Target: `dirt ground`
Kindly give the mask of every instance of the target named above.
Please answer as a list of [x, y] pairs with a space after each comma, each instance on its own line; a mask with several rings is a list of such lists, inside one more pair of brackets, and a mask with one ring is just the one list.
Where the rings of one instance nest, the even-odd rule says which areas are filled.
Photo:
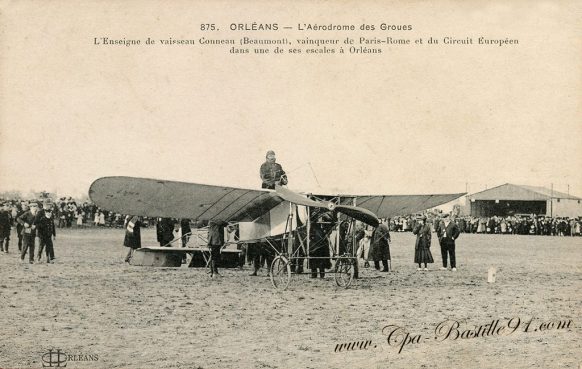
[[[324, 280], [313, 280], [304, 275], [293, 276], [289, 290], [280, 293], [273, 289], [263, 270], [260, 277], [249, 277], [251, 268], [222, 270], [223, 278], [211, 280], [204, 269], [136, 267], [124, 264], [123, 231], [110, 229], [58, 230], [55, 248], [57, 262], [53, 265], [20, 263], [13, 234], [10, 254], [0, 254], [0, 368], [39, 368], [50, 350], [61, 350], [61, 361], [67, 355], [67, 368], [495, 368], [579, 368], [582, 362], [582, 238], [496, 235], [461, 235], [457, 247], [458, 273], [439, 270], [441, 259], [436, 240], [432, 249], [435, 261], [428, 272], [418, 272], [413, 264], [414, 240], [410, 233], [392, 234], [393, 273], [380, 273], [372, 269], [363, 269], [359, 280], [349, 289], [337, 288], [330, 273]], [[336, 344], [371, 341], [366, 348], [336, 352]], [[143, 244], [153, 244], [156, 236], [151, 229], [142, 232]], [[491, 266], [497, 267], [497, 281], [492, 284], [487, 283], [487, 272]]]

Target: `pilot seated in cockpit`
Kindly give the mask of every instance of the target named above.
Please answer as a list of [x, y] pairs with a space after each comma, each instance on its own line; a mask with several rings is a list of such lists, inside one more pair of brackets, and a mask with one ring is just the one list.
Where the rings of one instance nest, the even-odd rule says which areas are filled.
[[266, 161], [261, 165], [260, 170], [260, 175], [262, 182], [262, 188], [271, 189], [275, 189], [275, 184], [282, 185], [286, 185], [288, 182], [287, 177], [285, 172], [280, 164], [276, 162], [275, 151], [269, 150], [266, 155]]

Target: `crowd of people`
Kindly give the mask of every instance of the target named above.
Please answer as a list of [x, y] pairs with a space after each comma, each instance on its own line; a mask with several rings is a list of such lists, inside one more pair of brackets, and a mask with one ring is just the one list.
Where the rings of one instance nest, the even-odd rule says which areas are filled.
[[[579, 217], [575, 218], [565, 217], [552, 217], [532, 214], [530, 215], [496, 216], [489, 217], [457, 216], [455, 222], [463, 233], [509, 234], [530, 235], [563, 236], [582, 236], [582, 219]], [[413, 216], [401, 216], [390, 219], [390, 230], [397, 232], [411, 232], [414, 228], [416, 220]], [[439, 220], [441, 216], [437, 213], [432, 213], [428, 212], [430, 224]]]
[[[430, 218], [425, 214], [419, 214], [409, 217], [401, 217], [406, 223], [411, 225], [411, 232], [416, 236], [414, 252], [414, 263], [418, 265], [418, 271], [428, 271], [428, 264], [435, 263], [431, 250], [433, 232], [435, 232], [439, 243], [442, 260], [442, 270], [450, 270], [456, 273], [456, 240], [461, 232], [455, 217], [451, 217], [447, 214], [441, 214], [438, 218], [434, 217]], [[355, 232], [355, 239], [357, 246], [356, 256], [364, 261], [364, 267], [369, 267], [372, 261], [376, 270], [387, 272], [391, 271], [390, 234], [390, 229], [394, 230], [395, 219], [385, 219], [375, 228], [359, 224]], [[383, 268], [379, 269], [381, 261]]]
[[[42, 208], [43, 201], [49, 199], [53, 205], [53, 217], [56, 228], [65, 228], [95, 226], [101, 227], [124, 228], [124, 223], [125, 215], [120, 213], [112, 212], [102, 209], [90, 202], [81, 202], [76, 200], [71, 197], [63, 197], [55, 200], [45, 198], [28, 200], [10, 199], [0, 199], [0, 203], [4, 203], [13, 220], [22, 212], [24, 208], [28, 208], [31, 202], [39, 203]], [[154, 220], [146, 217], [142, 221], [142, 226], [148, 227], [154, 223]]]
[[[308, 236], [311, 241], [309, 255], [312, 259], [309, 264], [312, 278], [325, 277], [325, 270], [331, 268], [330, 250], [336, 247], [340, 254], [356, 251], [356, 257], [364, 259], [365, 268], [372, 262], [377, 270], [388, 272], [391, 268], [390, 243], [390, 232], [412, 232], [416, 237], [414, 263], [418, 265], [418, 270], [427, 270], [430, 263], [435, 263], [430, 249], [433, 231], [438, 238], [443, 264], [442, 269], [456, 270], [455, 240], [463, 233], [575, 236], [582, 236], [582, 218], [552, 217], [537, 215], [494, 216], [490, 217], [460, 216], [455, 211], [446, 214], [433, 210], [418, 214], [385, 219], [373, 230], [361, 225], [353, 230], [354, 234], [348, 234], [347, 222], [340, 223], [338, 228], [340, 244], [332, 246], [330, 235], [334, 228], [334, 222], [327, 213], [322, 213], [313, 223]], [[125, 261], [130, 262], [134, 250], [141, 247], [140, 228], [155, 224], [157, 240], [161, 246], [173, 246], [176, 239], [175, 232], [180, 230], [181, 246], [185, 248], [191, 231], [189, 219], [149, 218], [119, 214], [102, 209], [89, 202], [78, 202], [70, 197], [63, 197], [54, 201], [46, 197], [39, 200], [23, 201], [12, 199], [6, 200], [0, 199], [0, 251], [8, 254], [11, 229], [15, 227], [22, 261], [28, 253], [30, 263], [34, 263], [35, 237], [39, 238], [38, 260], [41, 260], [43, 249], [46, 253], [46, 261], [52, 263], [55, 258], [52, 240], [56, 237], [56, 228], [83, 227], [87, 226], [124, 228], [126, 232], [123, 245], [130, 248]], [[208, 226], [208, 247], [210, 251], [210, 276], [217, 276], [221, 249], [225, 243], [224, 236], [225, 228], [230, 232], [237, 232], [225, 222], [212, 222], [195, 226]], [[277, 185], [286, 185], [288, 181], [286, 173], [276, 159], [274, 151], [267, 151], [265, 162], [260, 167], [261, 188], [275, 189]], [[264, 244], [245, 249], [254, 265], [254, 276], [266, 262], [268, 268], [274, 256]], [[303, 273], [303, 258], [297, 258], [292, 263], [293, 272]]]
[[41, 202], [35, 200], [22, 203], [15, 213], [11, 203], [4, 201], [0, 202], [0, 251], [4, 253], [9, 253], [10, 247], [11, 228], [15, 227], [18, 240], [17, 243], [21, 259], [23, 262], [28, 253], [29, 263], [33, 264], [35, 260], [35, 253], [36, 239], [39, 238], [37, 258], [40, 262], [44, 250], [46, 253], [46, 259], [47, 263], [53, 263], [55, 259], [53, 241], [56, 237], [55, 221], [53, 216], [54, 204], [50, 199], [45, 199]]

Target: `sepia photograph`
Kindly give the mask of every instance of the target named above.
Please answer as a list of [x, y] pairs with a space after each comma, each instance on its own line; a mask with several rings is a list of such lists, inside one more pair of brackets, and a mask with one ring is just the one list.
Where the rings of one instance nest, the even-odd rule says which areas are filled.
[[18, 1], [0, 0], [0, 327], [0, 368], [314, 368], [582, 368], [582, 36], [582, 4], [577, 1], [410, 1], [154, 0]]

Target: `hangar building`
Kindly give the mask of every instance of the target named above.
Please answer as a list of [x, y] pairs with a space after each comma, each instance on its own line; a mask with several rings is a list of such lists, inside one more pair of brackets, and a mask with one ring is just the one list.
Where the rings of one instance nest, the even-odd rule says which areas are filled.
[[504, 216], [518, 214], [533, 214], [557, 217], [573, 217], [582, 216], [582, 199], [578, 197], [546, 188], [522, 185], [518, 185], [506, 183], [502, 185], [473, 194], [469, 195], [470, 205], [470, 215], [475, 216], [486, 217], [495, 215], [500, 216]]

